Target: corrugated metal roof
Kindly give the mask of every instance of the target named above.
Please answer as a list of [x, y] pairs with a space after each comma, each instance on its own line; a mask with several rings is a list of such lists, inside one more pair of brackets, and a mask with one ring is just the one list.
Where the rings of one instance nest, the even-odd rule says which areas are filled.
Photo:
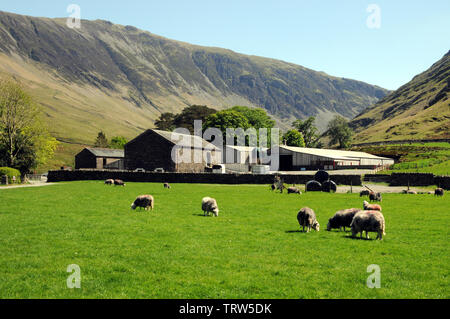
[[334, 150], [328, 149], [324, 149], [304, 148], [281, 145], [278, 147], [294, 152], [308, 154], [318, 156], [331, 158], [336, 159], [358, 159], [362, 158], [371, 159], [375, 159], [392, 160], [391, 158], [381, 157], [370, 154], [369, 153], [352, 151]]
[[124, 158], [124, 150], [118, 149], [97, 148], [87, 148], [87, 150], [88, 150], [96, 156], [99, 157], [122, 158]]
[[202, 148], [208, 150], [220, 150], [216, 146], [208, 142], [199, 136], [193, 135], [184, 134], [172, 132], [157, 130], [151, 130], [159, 135], [177, 145], [185, 147], [192, 147], [197, 148], [198, 145], [202, 145]]

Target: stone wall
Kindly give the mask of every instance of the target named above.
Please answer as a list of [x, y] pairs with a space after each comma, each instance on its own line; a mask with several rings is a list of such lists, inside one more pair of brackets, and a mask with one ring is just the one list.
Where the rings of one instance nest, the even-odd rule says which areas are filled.
[[430, 173], [393, 173], [391, 176], [390, 186], [424, 186], [435, 185], [434, 175]]
[[364, 177], [364, 182], [386, 183], [390, 183], [391, 181], [391, 175], [383, 174], [365, 174]]
[[[48, 182], [91, 180], [121, 179], [127, 182], [150, 182], [189, 183], [220, 184], [270, 184], [274, 182], [274, 175], [233, 174], [192, 173], [158, 173], [148, 172], [144, 173], [125, 171], [91, 170], [83, 170], [67, 171], [60, 170], [56, 171], [50, 171], [48, 175]], [[358, 186], [362, 184], [361, 175], [333, 175], [329, 177], [339, 185], [351, 185]], [[308, 181], [313, 179], [314, 175], [281, 175], [284, 182], [290, 184], [304, 184]]]

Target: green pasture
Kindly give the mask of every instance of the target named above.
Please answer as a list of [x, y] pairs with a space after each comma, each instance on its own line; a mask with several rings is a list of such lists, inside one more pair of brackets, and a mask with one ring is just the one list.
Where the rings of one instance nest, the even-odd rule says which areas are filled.
[[[349, 232], [326, 231], [327, 220], [339, 209], [362, 206], [363, 199], [357, 194], [308, 193], [300, 195], [290, 195], [271, 192], [268, 185], [224, 185], [172, 184], [172, 189], [166, 191], [161, 184], [127, 183], [126, 187], [105, 186], [101, 181], [63, 183], [44, 187], [0, 190], [0, 298], [277, 298], [449, 298], [449, 232], [450, 226], [449, 193], [442, 198], [429, 195], [384, 194], [382, 205], [386, 223], [386, 235], [382, 241], [374, 240], [377, 234], [371, 233], [371, 240], [352, 239]], [[296, 219], [297, 213], [304, 205], [314, 208], [321, 226], [320, 232], [302, 233]], [[155, 198], [155, 208], [153, 212], [129, 210], [132, 202], [140, 194], [152, 194]], [[201, 200], [205, 195], [216, 198], [220, 208], [219, 218], [204, 217], [201, 210]], [[68, 276], [67, 267], [72, 264], [80, 265], [81, 273], [81, 289], [68, 289], [66, 282]], [[380, 265], [381, 288], [369, 289], [366, 283], [368, 276], [367, 267], [372, 264]]]

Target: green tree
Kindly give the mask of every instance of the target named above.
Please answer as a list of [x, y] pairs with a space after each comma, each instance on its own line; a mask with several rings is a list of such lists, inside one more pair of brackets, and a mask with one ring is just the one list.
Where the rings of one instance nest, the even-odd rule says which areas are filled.
[[164, 113], [162, 113], [159, 118], [155, 121], [155, 125], [157, 129], [165, 131], [173, 131], [175, 128], [174, 120], [175, 120], [176, 115], [172, 113], [168, 112]]
[[99, 132], [94, 144], [94, 147], [103, 148], [109, 148], [109, 143], [105, 133], [102, 131], [100, 132]]
[[353, 132], [348, 125], [348, 121], [341, 116], [337, 115], [328, 123], [327, 131], [327, 135], [331, 137], [330, 145], [338, 144], [338, 148], [347, 148], [351, 146], [352, 136], [353, 136]]
[[124, 149], [125, 144], [129, 143], [128, 142], [126, 138], [122, 136], [116, 136], [112, 138], [110, 142], [110, 148], [115, 149]]
[[19, 169], [23, 175], [41, 164], [43, 164], [52, 157], [58, 144], [55, 138], [50, 135], [46, 126], [41, 119], [42, 113], [40, 108], [34, 103], [29, 95], [24, 90], [21, 84], [11, 79], [4, 79], [0, 81], [0, 161], [3, 165]]
[[174, 128], [188, 128], [192, 135], [194, 132], [194, 120], [200, 120], [204, 123], [207, 117], [217, 112], [217, 111], [213, 109], [206, 106], [197, 105], [193, 105], [184, 109], [180, 114], [176, 115], [173, 122]]
[[256, 128], [254, 129], [267, 128], [269, 129], [275, 127], [275, 122], [267, 113], [264, 109], [260, 108], [252, 108], [244, 106], [235, 106], [230, 110], [236, 111], [244, 115], [247, 119], [251, 127]]
[[230, 110], [236, 111], [240, 113], [246, 117], [248, 121], [250, 126], [256, 129], [257, 133], [257, 138], [259, 142], [259, 131], [262, 127], [267, 129], [267, 146], [270, 147], [271, 143], [271, 129], [275, 126], [275, 122], [267, 113], [263, 108], [252, 108], [244, 106], [235, 106]]
[[322, 144], [317, 140], [319, 139], [318, 130], [316, 126], [314, 125], [315, 119], [316, 118], [312, 116], [307, 119], [303, 121], [298, 119], [292, 124], [295, 129], [296, 129], [303, 134], [304, 141], [305, 143], [305, 147], [312, 148], [318, 147]]
[[241, 128], [245, 130], [251, 127], [246, 117], [241, 113], [236, 111], [230, 110], [224, 110], [210, 115], [206, 119], [203, 126], [203, 130], [214, 127], [219, 129], [223, 132], [224, 144], [226, 141], [226, 128]]
[[283, 135], [283, 138], [288, 146], [301, 147], [305, 147], [305, 142], [302, 133], [294, 129], [290, 130]]

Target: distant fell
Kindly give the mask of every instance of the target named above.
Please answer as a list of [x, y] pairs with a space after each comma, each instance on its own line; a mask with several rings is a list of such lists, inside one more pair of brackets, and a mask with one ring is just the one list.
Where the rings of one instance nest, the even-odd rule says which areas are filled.
[[82, 20], [80, 30], [66, 27], [66, 19], [39, 18], [0, 12], [0, 74], [12, 75], [23, 82], [36, 101], [42, 105], [53, 133], [59, 138], [69, 142], [90, 143], [101, 129], [109, 136], [122, 135], [130, 138], [151, 127], [162, 112], [178, 112], [190, 104], [206, 105], [218, 109], [241, 105], [265, 108], [283, 127], [288, 127], [294, 119], [316, 116], [318, 125], [322, 130], [336, 113], [350, 119], [385, 96], [389, 92], [382, 88], [358, 81], [335, 77], [294, 64], [267, 58], [245, 55], [224, 49], [199, 46], [164, 38], [131, 26], [123, 26], [100, 20], [92, 21]]
[[390, 94], [352, 120], [350, 124], [357, 132], [355, 141], [362, 142], [393, 140], [413, 140], [450, 138], [450, 50], [437, 62], [424, 72], [414, 77], [411, 81]]

